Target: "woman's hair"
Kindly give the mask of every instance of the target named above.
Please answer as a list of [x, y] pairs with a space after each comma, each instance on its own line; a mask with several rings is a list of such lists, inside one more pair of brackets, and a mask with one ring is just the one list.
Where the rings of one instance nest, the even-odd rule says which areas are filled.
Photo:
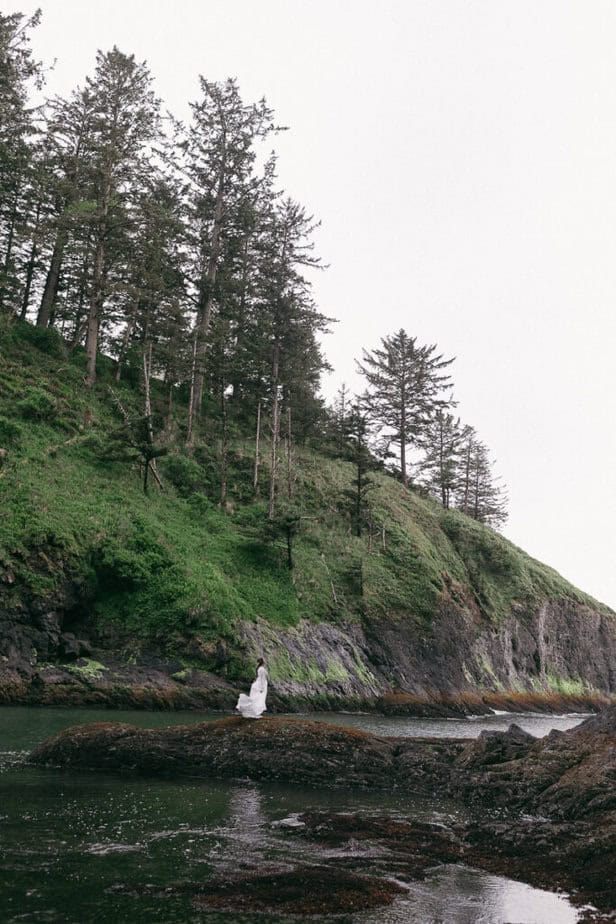
[[264, 665], [265, 662], [263, 658], [259, 658], [257, 662], [257, 668], [263, 665]]

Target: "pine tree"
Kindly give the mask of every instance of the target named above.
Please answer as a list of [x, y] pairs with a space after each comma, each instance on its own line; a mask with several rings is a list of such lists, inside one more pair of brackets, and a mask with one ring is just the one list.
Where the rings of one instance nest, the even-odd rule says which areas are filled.
[[493, 467], [487, 447], [480, 441], [472, 428], [466, 427], [464, 433], [462, 456], [461, 476], [455, 505], [465, 513], [480, 522], [493, 527], [501, 526], [507, 520], [507, 498], [505, 490], [493, 473]]
[[189, 354], [186, 345], [189, 338], [189, 319], [185, 304], [184, 263], [183, 245], [184, 239], [183, 215], [176, 183], [154, 169], [133, 198], [128, 235], [124, 284], [116, 294], [118, 322], [116, 326], [119, 334], [111, 339], [118, 363], [115, 379], [120, 380], [123, 365], [137, 354], [137, 366], [141, 365], [141, 355], [148, 345], [153, 345], [153, 368], [170, 385], [188, 376]]
[[[54, 316], [60, 286], [66, 248], [71, 237], [77, 250], [84, 235], [88, 236], [94, 208], [89, 172], [89, 135], [92, 129], [92, 97], [85, 91], [76, 90], [66, 99], [56, 97], [49, 101], [46, 108], [46, 121], [45, 144], [47, 154], [46, 163], [50, 204], [46, 221], [48, 244], [48, 258], [44, 284], [36, 322], [38, 326], [47, 327]], [[81, 319], [77, 319], [74, 327], [79, 328]], [[69, 321], [64, 311], [64, 320]]]
[[404, 485], [408, 484], [407, 454], [409, 447], [417, 446], [432, 416], [439, 409], [443, 410], [451, 405], [451, 399], [442, 396], [451, 384], [450, 377], [442, 371], [452, 364], [453, 359], [445, 360], [441, 354], [436, 354], [436, 346], [419, 346], [415, 337], [409, 337], [403, 329], [395, 334], [381, 339], [381, 347], [373, 351], [363, 351], [363, 362], [358, 364], [359, 371], [366, 377], [369, 386], [368, 399], [371, 413], [382, 430], [382, 437], [387, 448], [393, 444], [398, 446], [401, 480]]
[[215, 83], [200, 77], [201, 100], [192, 104], [192, 121], [181, 143], [184, 159], [192, 232], [192, 281], [197, 316], [195, 330], [195, 369], [191, 392], [188, 432], [192, 436], [193, 418], [200, 413], [203, 396], [206, 346], [216, 299], [217, 280], [225, 238], [238, 226], [243, 207], [257, 181], [254, 176], [257, 142], [276, 130], [272, 112], [263, 100], [256, 104], [246, 104], [242, 99], [236, 81], [229, 79], [223, 83]]
[[460, 482], [461, 453], [465, 436], [459, 419], [439, 408], [426, 425], [420, 440], [420, 446], [425, 454], [419, 465], [421, 482], [434, 495], [440, 499], [444, 508], [449, 508]]
[[34, 136], [36, 132], [33, 110], [28, 106], [28, 91], [31, 83], [42, 83], [42, 66], [32, 58], [29, 32], [40, 22], [40, 10], [27, 20], [21, 12], [7, 15], [0, 13], [0, 308], [9, 307], [19, 311], [22, 280], [19, 251], [23, 245], [22, 230], [27, 225], [30, 200], [28, 191], [31, 187], [31, 166]]
[[256, 316], [261, 358], [271, 362], [270, 384], [271, 448], [269, 506], [269, 519], [274, 517], [280, 423], [283, 404], [293, 405], [295, 396], [304, 388], [304, 408], [307, 395], [314, 397], [314, 386], [320, 372], [325, 366], [316, 341], [316, 332], [327, 329], [329, 320], [316, 311], [310, 295], [310, 285], [302, 274], [303, 267], [320, 267], [320, 259], [313, 254], [314, 247], [311, 237], [316, 225], [312, 217], [297, 203], [287, 198], [274, 204], [269, 216], [269, 224], [261, 239], [262, 247], [256, 286], [258, 309]]
[[354, 477], [352, 481], [352, 487], [346, 490], [345, 495], [350, 503], [352, 524], [355, 535], [360, 537], [364, 528], [369, 521], [369, 495], [375, 486], [368, 473], [376, 468], [375, 461], [369, 448], [369, 441], [371, 426], [369, 416], [361, 399], [356, 399], [349, 411], [345, 425], [347, 457], [354, 465]]
[[333, 405], [329, 409], [327, 430], [335, 452], [341, 456], [345, 456], [349, 437], [349, 418], [353, 402], [351, 394], [344, 381], [335, 395]]
[[92, 124], [88, 154], [90, 162], [92, 193], [95, 209], [92, 222], [93, 262], [86, 337], [87, 369], [86, 384], [93, 385], [96, 380], [96, 356], [99, 345], [99, 335], [108, 287], [108, 274], [114, 243], [122, 239], [127, 219], [127, 200], [140, 183], [141, 176], [147, 171], [148, 146], [157, 138], [158, 128], [159, 104], [151, 89], [152, 80], [148, 68], [115, 47], [106, 54], [98, 53], [95, 75], [87, 80], [86, 90], [90, 104]]

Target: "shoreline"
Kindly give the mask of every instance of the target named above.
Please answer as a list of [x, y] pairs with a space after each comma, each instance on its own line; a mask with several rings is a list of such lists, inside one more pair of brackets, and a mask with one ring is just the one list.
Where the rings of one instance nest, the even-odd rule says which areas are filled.
[[[206, 711], [232, 713], [243, 686], [202, 670], [189, 669], [172, 674], [159, 667], [147, 668], [115, 663], [104, 664], [91, 659], [81, 658], [71, 663], [41, 665], [28, 678], [6, 664], [0, 670], [0, 705], [90, 707], [155, 711]], [[595, 713], [616, 703], [616, 695], [593, 690], [572, 693], [543, 689], [527, 691], [499, 689], [468, 689], [456, 691], [429, 689], [410, 691], [393, 690], [366, 696], [348, 694], [331, 684], [316, 692], [312, 689], [280, 690], [273, 681], [268, 694], [268, 711], [270, 715], [309, 712], [325, 713], [340, 712], [415, 718], [451, 718], [497, 714], [584, 714]]]

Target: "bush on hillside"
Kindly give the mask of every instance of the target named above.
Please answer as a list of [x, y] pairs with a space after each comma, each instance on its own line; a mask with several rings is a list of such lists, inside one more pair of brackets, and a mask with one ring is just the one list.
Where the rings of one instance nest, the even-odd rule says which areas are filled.
[[49, 355], [60, 359], [64, 357], [66, 349], [62, 338], [58, 331], [52, 328], [38, 327], [28, 323], [20, 323], [15, 326], [13, 333], [13, 339], [19, 341], [27, 343], [39, 350]]
[[3, 416], [0, 416], [0, 447], [15, 446], [19, 444], [22, 434], [22, 429], [20, 425], [13, 421]]
[[163, 468], [165, 476], [175, 488], [180, 496], [185, 497], [202, 492], [207, 486], [207, 478], [206, 473], [199, 463], [190, 457], [179, 455], [171, 455], [165, 460]]
[[57, 405], [55, 399], [41, 388], [31, 387], [26, 390], [23, 398], [17, 402], [17, 412], [25, 419], [41, 421], [49, 421], [54, 419], [57, 414]]
[[133, 630], [142, 632], [166, 630], [172, 627], [179, 630], [199, 614], [195, 607], [196, 590], [193, 583], [161, 539], [146, 522], [135, 515], [118, 533], [105, 536], [93, 556], [93, 564], [97, 581], [96, 610], [103, 617], [122, 623]]

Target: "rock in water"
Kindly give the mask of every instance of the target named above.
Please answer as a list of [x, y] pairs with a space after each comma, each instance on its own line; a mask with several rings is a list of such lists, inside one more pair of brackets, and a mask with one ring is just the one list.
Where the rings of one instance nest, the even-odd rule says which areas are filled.
[[68, 767], [193, 777], [246, 777], [257, 780], [278, 780], [291, 782], [388, 787], [394, 774], [394, 747], [391, 741], [356, 730], [326, 723], [277, 718], [254, 720], [231, 717], [207, 723], [151, 729], [116, 723], [94, 723], [69, 728], [43, 743], [30, 756], [31, 763]]

